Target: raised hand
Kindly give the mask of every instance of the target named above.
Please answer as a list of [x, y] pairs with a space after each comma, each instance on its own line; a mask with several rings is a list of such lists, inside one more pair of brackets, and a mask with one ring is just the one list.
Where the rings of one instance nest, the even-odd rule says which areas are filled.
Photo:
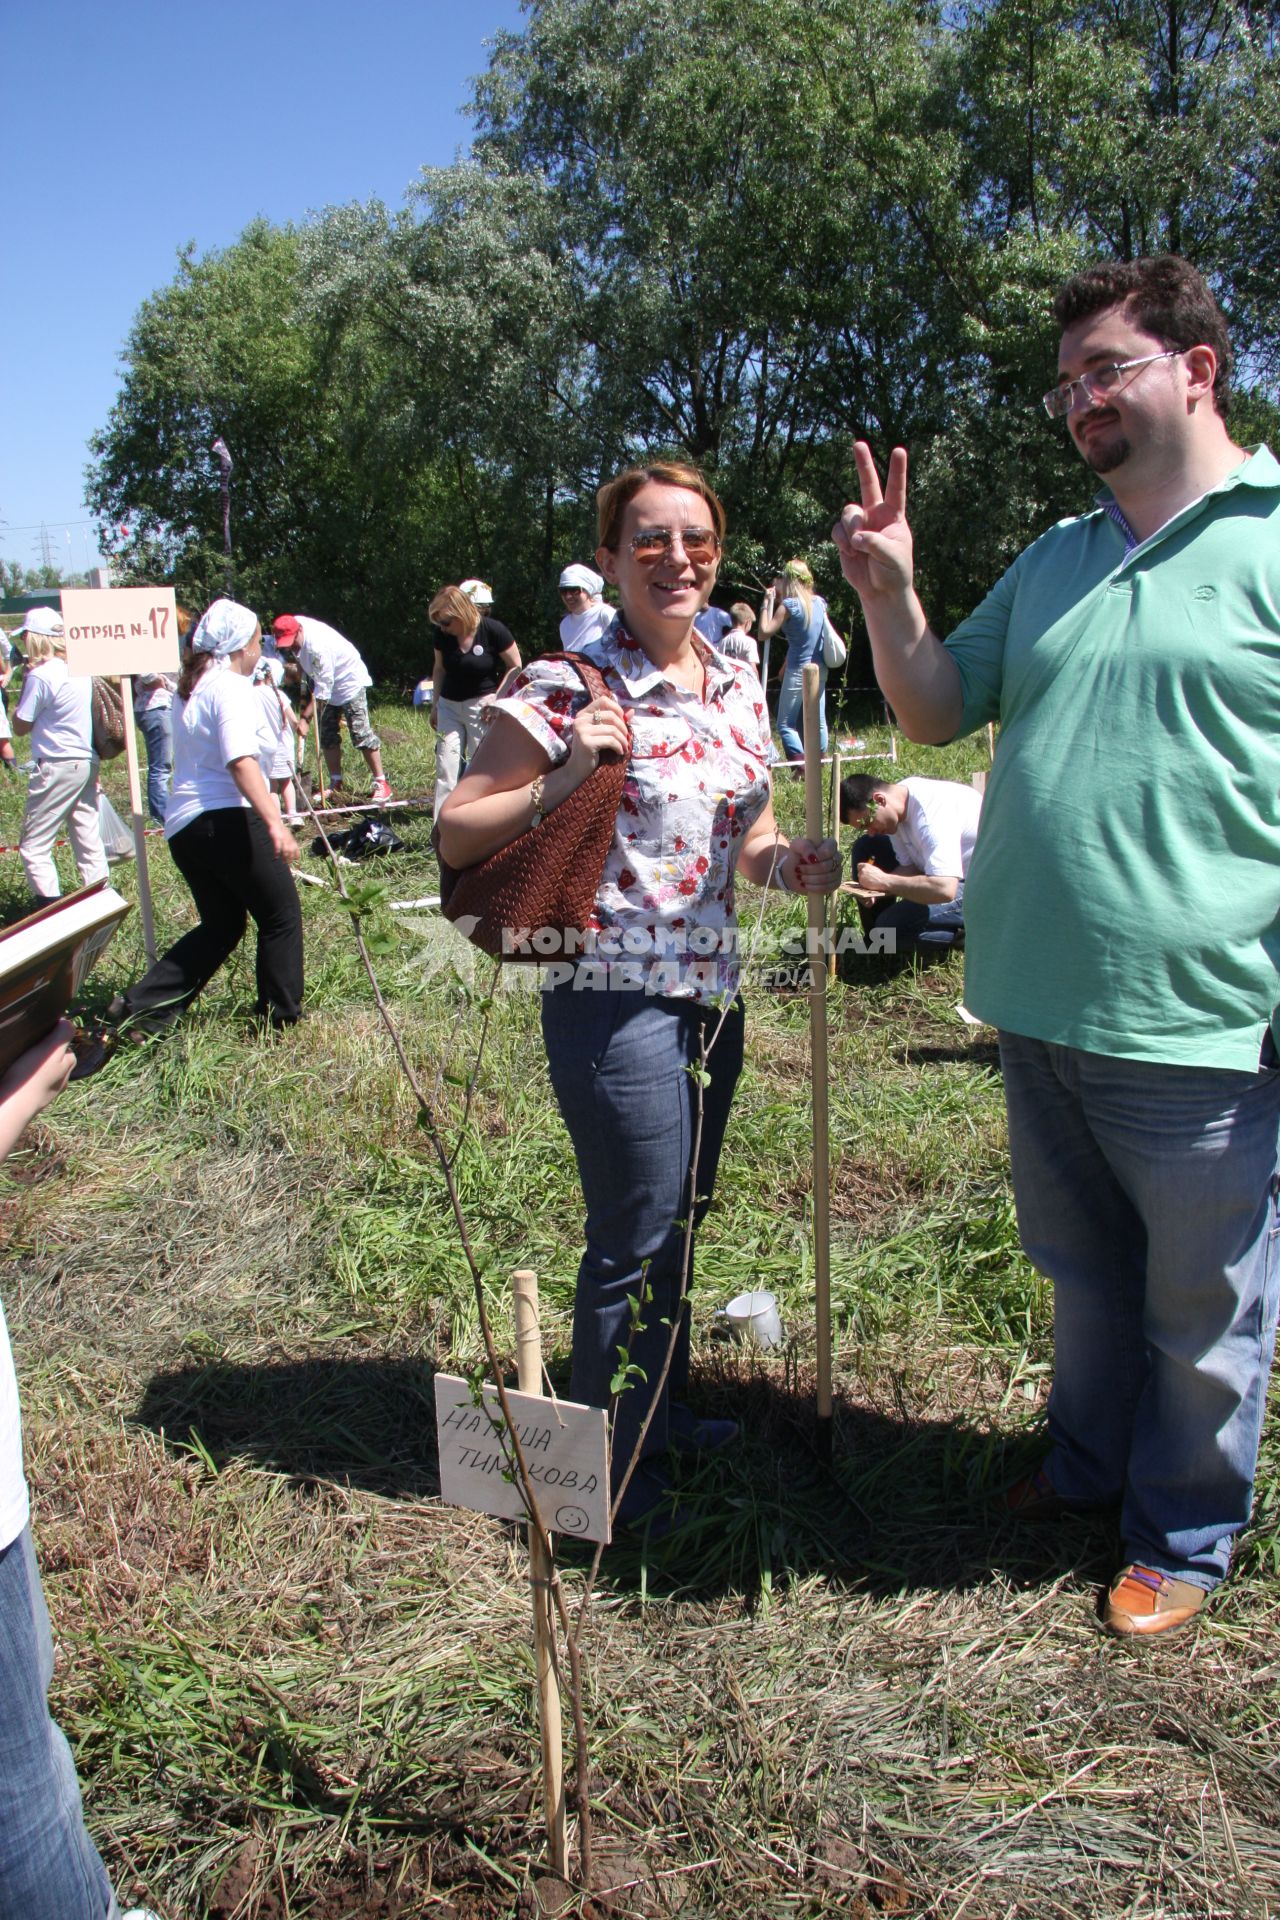
[[913, 579], [913, 544], [906, 514], [907, 453], [903, 447], [893, 449], [883, 492], [870, 446], [864, 441], [855, 442], [854, 450], [860, 485], [861, 505], [846, 504], [832, 531], [844, 576], [865, 601], [901, 596], [910, 591]]

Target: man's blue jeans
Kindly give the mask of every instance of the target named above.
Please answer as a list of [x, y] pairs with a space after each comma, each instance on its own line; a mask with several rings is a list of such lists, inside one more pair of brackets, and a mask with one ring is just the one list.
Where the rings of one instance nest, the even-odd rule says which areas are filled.
[[643, 1450], [645, 1457], [667, 1450], [669, 1400], [682, 1400], [689, 1367], [689, 1308], [679, 1306], [684, 1220], [688, 1217], [698, 1089], [690, 1069], [700, 1058], [704, 1033], [710, 1046], [696, 1178], [695, 1222], [709, 1205], [734, 1089], [743, 1060], [744, 1015], [741, 1001], [734, 1003], [712, 1045], [717, 1013], [689, 1001], [615, 989], [575, 991], [568, 982], [542, 994], [542, 1019], [551, 1081], [575, 1151], [586, 1208], [586, 1245], [579, 1269], [574, 1318], [571, 1399], [605, 1407], [631, 1324], [630, 1296], [646, 1283], [650, 1302], [629, 1353], [646, 1378], [621, 1394], [612, 1438], [616, 1482], [629, 1459], [664, 1361], [672, 1325], [679, 1313], [679, 1336], [666, 1390], [659, 1397]]
[[169, 784], [172, 771], [172, 736], [171, 707], [149, 709], [138, 717], [138, 725], [143, 734], [147, 753], [147, 792], [149, 813], [158, 824], [163, 824], [169, 795]]
[[0, 1554], [0, 1920], [118, 1920], [119, 1912], [103, 1864], [85, 1828], [74, 1764], [67, 1743], [48, 1712], [47, 1693], [53, 1670], [53, 1642], [28, 1528]]
[[[777, 707], [776, 723], [786, 759], [792, 761], [803, 760], [804, 746], [801, 729], [803, 716], [803, 684], [804, 664], [795, 667], [787, 666], [784, 671]], [[827, 679], [827, 669], [819, 657], [820, 677], [820, 746], [823, 753], [827, 752], [828, 732], [825, 711], [825, 690]]]
[[1280, 1071], [1239, 1072], [1134, 1061], [1072, 1049], [1000, 1032], [1018, 1224], [1027, 1255], [1054, 1282], [1056, 1362], [1048, 1413], [1051, 1482], [1068, 1503], [1119, 1504], [1124, 1557], [1209, 1589], [1225, 1576], [1234, 1538], [1248, 1519], [1276, 1327], [1280, 1109]]

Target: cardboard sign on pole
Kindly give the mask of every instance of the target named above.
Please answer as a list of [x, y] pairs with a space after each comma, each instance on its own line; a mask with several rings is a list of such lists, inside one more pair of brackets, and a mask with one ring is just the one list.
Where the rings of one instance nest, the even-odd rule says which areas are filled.
[[149, 964], [155, 961], [157, 953], [135, 728], [132, 724], [132, 676], [178, 672], [181, 652], [174, 589], [165, 587], [99, 589], [63, 589], [61, 594], [68, 672], [73, 676], [120, 677], [125, 711], [125, 751], [145, 953]]
[[[507, 1395], [546, 1527], [578, 1538], [609, 1541], [609, 1484], [605, 1410], [508, 1391]], [[527, 1518], [527, 1511], [503, 1437], [504, 1425], [495, 1387], [485, 1385], [482, 1406], [475, 1403], [469, 1381], [440, 1373], [434, 1380], [442, 1498], [452, 1504], [511, 1520]]]
[[68, 672], [73, 676], [93, 675], [108, 676], [178, 673], [181, 653], [174, 590], [165, 586], [99, 589], [63, 589], [61, 594]]

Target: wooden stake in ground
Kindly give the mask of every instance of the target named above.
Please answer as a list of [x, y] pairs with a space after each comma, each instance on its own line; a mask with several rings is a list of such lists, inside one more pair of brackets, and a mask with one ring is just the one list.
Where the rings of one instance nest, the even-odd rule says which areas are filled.
[[[823, 1457], [830, 1458], [832, 1421], [831, 1340], [829, 1254], [830, 1231], [829, 1204], [828, 1071], [826, 991], [827, 975], [821, 944], [828, 909], [824, 895], [806, 893], [810, 947], [809, 968], [813, 1149], [813, 1202], [817, 1364], [817, 1446]], [[823, 839], [823, 788], [820, 733], [821, 675], [817, 663], [804, 667], [804, 728], [806, 836], [816, 843]]]
[[[552, 1565], [531, 1524], [529, 1538], [535, 1650], [543, 1763], [543, 1799], [552, 1871], [563, 1878], [567, 1870], [567, 1852], [561, 1700], [557, 1654], [550, 1589]], [[517, 1269], [512, 1276], [515, 1309], [518, 1385], [521, 1393], [542, 1396], [542, 1357], [536, 1273]]]
[[[841, 757], [838, 743], [833, 737], [832, 777], [829, 834], [839, 845], [840, 809]], [[826, 926], [828, 943], [827, 960], [828, 979], [834, 980], [837, 976], [836, 928], [837, 894], [827, 895], [827, 911]]]
[[132, 676], [123, 675], [120, 682], [125, 722], [125, 749], [131, 809], [131, 821], [135, 850], [140, 913], [142, 921], [145, 953], [149, 966], [158, 958], [146, 846], [146, 821], [142, 811], [141, 787], [135, 728], [133, 722]]
[[327, 806], [329, 797], [326, 776], [327, 768], [322, 753], [320, 741], [320, 727], [318, 711], [318, 702], [313, 698], [313, 718], [316, 761], [315, 790], [319, 792], [322, 806]]

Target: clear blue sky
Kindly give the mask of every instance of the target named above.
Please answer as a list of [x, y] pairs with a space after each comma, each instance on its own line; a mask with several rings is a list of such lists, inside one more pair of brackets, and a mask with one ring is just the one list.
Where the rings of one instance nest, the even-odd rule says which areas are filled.
[[421, 165], [447, 164], [469, 143], [471, 124], [461, 113], [470, 77], [487, 66], [486, 39], [525, 24], [518, 0], [293, 0], [122, 0], [5, 0], [0, 9], [0, 68], [7, 86], [1, 165], [5, 214], [0, 240], [0, 557], [38, 564], [40, 521], [47, 524], [58, 564], [78, 571], [94, 557], [82, 490], [88, 435], [105, 421], [119, 385], [119, 354], [140, 301], [173, 278], [176, 250], [193, 239], [199, 252], [229, 244], [257, 214], [283, 224], [333, 204], [377, 196], [396, 206]]

